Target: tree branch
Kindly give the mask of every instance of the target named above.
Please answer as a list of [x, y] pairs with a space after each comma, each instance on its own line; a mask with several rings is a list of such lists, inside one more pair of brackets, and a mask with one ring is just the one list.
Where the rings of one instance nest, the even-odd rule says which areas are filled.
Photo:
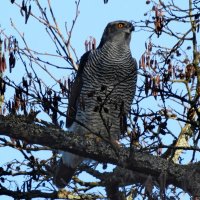
[[[33, 123], [33, 119], [22, 117], [24, 116], [16, 116], [12, 115], [4, 116], [0, 115], [0, 134], [9, 136], [13, 138], [24, 140], [29, 143], [43, 145], [56, 149], [67, 151], [102, 162], [107, 162], [121, 167], [122, 168], [128, 169], [136, 173], [141, 173], [145, 175], [151, 175], [154, 179], [158, 180], [165, 181], [167, 185], [171, 184], [184, 190], [194, 196], [200, 196], [200, 163], [184, 165], [175, 164], [160, 157], [148, 154], [135, 151], [132, 150], [131, 152], [129, 148], [116, 147], [118, 153], [116, 156], [116, 150], [109, 144], [104, 142], [95, 136], [93, 137], [87, 135], [75, 134], [70, 133], [59, 128], [54, 126], [45, 126], [41, 124], [37, 123]], [[165, 177], [165, 180], [161, 180], [161, 177]]]

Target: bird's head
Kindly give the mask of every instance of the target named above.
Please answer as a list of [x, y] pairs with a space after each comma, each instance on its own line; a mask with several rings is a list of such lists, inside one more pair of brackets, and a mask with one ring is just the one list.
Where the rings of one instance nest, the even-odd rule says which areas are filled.
[[134, 31], [134, 27], [132, 23], [127, 21], [125, 21], [119, 20], [121, 21], [116, 21], [108, 23], [108, 24], [105, 29], [99, 46], [101, 46], [108, 41], [113, 42], [120, 44], [129, 44], [130, 42], [131, 36], [131, 32]]

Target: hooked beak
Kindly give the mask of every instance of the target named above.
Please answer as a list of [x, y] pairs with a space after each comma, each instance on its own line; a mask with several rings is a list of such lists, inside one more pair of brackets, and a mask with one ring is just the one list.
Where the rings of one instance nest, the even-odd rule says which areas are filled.
[[125, 32], [129, 33], [129, 34], [135, 30], [134, 26], [133, 26], [131, 22], [130, 24], [127, 28]]

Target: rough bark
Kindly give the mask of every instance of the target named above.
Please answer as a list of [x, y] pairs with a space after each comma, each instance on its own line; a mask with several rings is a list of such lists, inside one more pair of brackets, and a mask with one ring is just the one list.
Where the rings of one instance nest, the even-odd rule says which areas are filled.
[[[124, 185], [130, 183], [131, 181], [135, 183], [135, 179], [138, 175], [143, 181], [147, 176], [151, 175], [154, 180], [158, 180], [162, 187], [164, 181], [166, 185], [171, 184], [182, 189], [190, 194], [194, 196], [200, 196], [200, 163], [184, 165], [175, 164], [160, 157], [136, 151], [129, 148], [114, 146], [107, 142], [100, 140], [96, 137], [92, 137], [88, 135], [73, 134], [51, 125], [42, 125], [38, 123], [33, 123], [34, 120], [29, 117], [27, 118], [20, 116], [8, 115], [10, 116], [0, 116], [0, 135], [5, 135], [14, 138], [24, 140], [29, 143], [43, 145], [50, 147], [53, 149], [58, 149], [67, 151], [102, 162], [105, 162], [117, 165], [127, 173], [127, 169], [131, 171], [127, 180], [123, 178]], [[133, 176], [132, 181], [130, 176], [131, 172]]]

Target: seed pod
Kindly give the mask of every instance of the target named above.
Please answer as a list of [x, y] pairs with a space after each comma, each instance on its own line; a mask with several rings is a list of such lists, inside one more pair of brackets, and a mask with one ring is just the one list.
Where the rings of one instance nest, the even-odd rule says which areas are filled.
[[157, 99], [158, 91], [158, 87], [156, 82], [156, 78], [154, 76], [153, 80], [152, 91], [152, 95], [153, 95], [155, 99]]
[[16, 67], [15, 66], [15, 61], [16, 63], [15, 57], [13, 53], [14, 52], [10, 52], [9, 58], [9, 62], [10, 74], [12, 72], [12, 68]]
[[155, 82], [157, 87], [160, 85], [160, 76], [158, 74], [155, 78]]
[[88, 43], [89, 52], [92, 48], [92, 44], [91, 37]]
[[92, 50], [95, 50], [96, 48], [96, 40], [97, 39], [93, 38], [92, 43]]
[[15, 54], [18, 49], [18, 40], [17, 42], [16, 37], [13, 42], [14, 44], [14, 51], [13, 49], [14, 53]]
[[190, 81], [191, 76], [193, 73], [193, 65], [192, 64], [188, 64], [185, 69], [185, 77], [187, 81]]
[[0, 37], [0, 54], [2, 54], [2, 44], [3, 42]]
[[5, 55], [3, 54], [1, 61], [1, 73], [3, 73], [6, 69], [7, 68], [6, 63]]
[[172, 77], [173, 71], [173, 64], [172, 66], [171, 61], [168, 66], [168, 74], [171, 78]]
[[190, 108], [188, 111], [187, 115], [187, 119], [192, 120], [193, 120], [193, 119], [195, 115], [195, 113], [196, 113], [194, 108]]
[[15, 103], [16, 102], [12, 101], [11, 111], [13, 115], [14, 114], [15, 115], [16, 114]]
[[150, 56], [146, 56], [146, 66], [150, 67]]
[[23, 76], [22, 81], [23, 87], [25, 88], [28, 93], [28, 82], [27, 81]]
[[165, 71], [163, 75], [163, 83], [167, 83], [170, 79], [170, 75]]
[[11, 103], [9, 99], [8, 106], [8, 110], [10, 114], [11, 112]]
[[89, 50], [88, 47], [88, 42], [89, 41], [85, 40], [85, 51], [87, 52]]
[[[148, 76], [145, 77], [145, 93], [147, 97], [150, 87], [152, 86], [150, 85], [151, 83], [149, 82], [149, 79]], [[149, 84], [150, 83], [150, 84]]]
[[140, 64], [139, 66], [141, 66], [139, 67], [145, 69], [145, 60], [146, 62], [145, 56], [145, 52], [141, 57], [140, 61], [139, 65]]
[[0, 83], [0, 94], [3, 95], [4, 95], [6, 89], [6, 85], [2, 80], [1, 78]]
[[67, 82], [65, 78], [64, 83], [62, 91], [62, 95], [63, 94], [67, 91]]
[[4, 42], [4, 52], [8, 51], [7, 50], [7, 39], [5, 37]]
[[152, 50], [152, 45], [151, 41], [149, 41], [148, 46], [148, 51], [151, 52]]
[[58, 124], [57, 119], [57, 115], [58, 103], [58, 99], [56, 95], [57, 94], [54, 94], [53, 101], [54, 110], [53, 108], [52, 111], [52, 122], [57, 125]]
[[163, 16], [163, 15], [161, 11], [160, 11], [156, 6], [154, 10], [155, 12], [155, 22], [154, 20], [155, 31], [159, 38], [160, 34], [161, 36], [163, 25], [164, 27], [163, 21], [164, 23]]
[[20, 100], [17, 96], [16, 98], [16, 94], [14, 97], [15, 101], [14, 104], [15, 110], [18, 110], [20, 106]]
[[25, 107], [25, 103], [23, 99], [20, 99], [20, 105], [21, 111], [23, 111]]

